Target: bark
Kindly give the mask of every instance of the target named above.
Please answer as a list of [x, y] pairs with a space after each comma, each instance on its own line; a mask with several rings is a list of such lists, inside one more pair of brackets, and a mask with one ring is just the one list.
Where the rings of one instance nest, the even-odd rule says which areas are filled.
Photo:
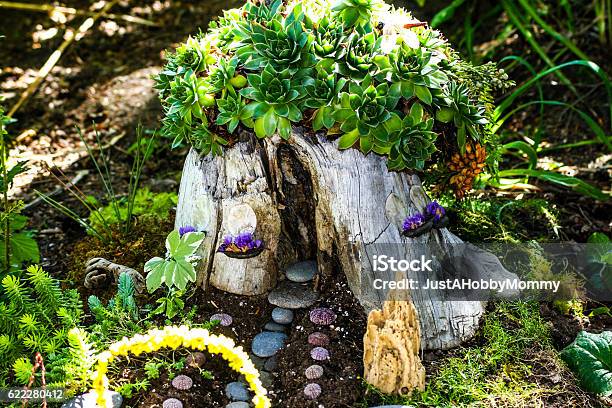
[[[367, 312], [381, 308], [389, 295], [388, 291], [375, 289], [373, 283], [376, 278], [397, 279], [394, 272], [373, 272], [374, 255], [384, 253], [399, 259], [419, 259], [421, 255], [438, 258], [450, 255], [459, 256], [483, 277], [507, 278], [511, 276], [491, 254], [462, 246], [455, 246], [462, 241], [445, 229], [437, 230], [414, 239], [403, 238], [400, 233], [403, 220], [407, 215], [423, 210], [428, 200], [417, 176], [406, 173], [389, 172], [384, 159], [374, 154], [364, 155], [356, 149], [338, 151], [337, 143], [321, 135], [314, 136], [304, 135], [297, 127], [288, 142], [275, 138], [258, 141], [251, 135], [243, 135], [242, 141], [226, 151], [223, 157], [200, 157], [192, 150], [186, 160], [180, 189], [176, 226], [192, 225], [207, 231], [199, 280], [229, 292], [246, 295], [262, 294], [273, 288], [277, 281], [278, 271], [295, 261], [316, 258], [319, 265], [319, 274], [323, 285], [334, 273], [344, 273], [351, 289]], [[481, 301], [451, 301], [448, 292], [420, 291], [410, 293], [419, 316], [423, 347], [430, 349], [444, 349], [456, 346], [473, 335], [485, 307]], [[257, 219], [256, 236], [263, 240], [266, 248], [257, 258], [236, 260], [214, 251], [225, 233], [241, 227], [227, 218], [228, 210], [240, 203], [247, 203], [254, 209]], [[430, 275], [426, 271], [409, 276], [423, 281]], [[440, 263], [434, 265], [438, 274]]]

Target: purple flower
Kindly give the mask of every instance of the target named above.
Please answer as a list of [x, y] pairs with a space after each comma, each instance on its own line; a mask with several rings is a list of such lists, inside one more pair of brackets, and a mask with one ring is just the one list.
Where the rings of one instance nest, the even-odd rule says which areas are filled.
[[179, 228], [179, 234], [181, 237], [186, 234], [192, 232], [196, 232], [196, 228], [192, 226], [184, 226]]
[[437, 201], [433, 201], [426, 205], [426, 212], [429, 216], [433, 216], [435, 222], [439, 221], [442, 217], [446, 216], [445, 215], [445, 210]]
[[219, 247], [218, 252], [244, 252], [256, 249], [261, 247], [263, 243], [261, 240], [254, 240], [253, 234], [249, 232], [244, 232], [234, 237], [232, 236], [228, 236], [224, 237], [224, 241]]
[[403, 226], [403, 230], [406, 231], [413, 230], [421, 226], [425, 221], [425, 217], [421, 214], [420, 213], [407, 217], [404, 221]]

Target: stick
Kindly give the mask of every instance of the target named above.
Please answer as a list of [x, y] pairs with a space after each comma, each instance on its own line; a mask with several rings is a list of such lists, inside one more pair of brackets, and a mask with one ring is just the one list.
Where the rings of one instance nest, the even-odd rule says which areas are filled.
[[[89, 11], [79, 10], [71, 7], [55, 6], [48, 4], [35, 4], [6, 1], [0, 1], [0, 8], [6, 8], [10, 9], [53, 13], [51, 12], [56, 12], [75, 15], [92, 17], [96, 13]], [[159, 24], [142, 18], [124, 14], [105, 14], [104, 17], [115, 20], [120, 19], [132, 23], [155, 27], [159, 26]]]
[[72, 44], [75, 40], [77, 41], [94, 25], [97, 20], [114, 6], [118, 0], [112, 0], [105, 5], [102, 9], [93, 16], [86, 19], [76, 31], [76, 33], [72, 30], [68, 30], [66, 33], [66, 38], [56, 51], [52, 54], [37, 74], [35, 81], [31, 84], [21, 96], [18, 102], [12, 107], [7, 116], [12, 117], [16, 112], [35, 92], [52, 69], [57, 63], [68, 46]]
[[[66, 188], [68, 189], [73, 187], [79, 182], [87, 175], [89, 174], [89, 170], [82, 170], [78, 171], [74, 178], [68, 183], [65, 186], [65, 188], [59, 186], [50, 193], [45, 196], [52, 197], [60, 194]], [[35, 199], [23, 207], [24, 210], [28, 210], [38, 205], [44, 201], [40, 196]]]

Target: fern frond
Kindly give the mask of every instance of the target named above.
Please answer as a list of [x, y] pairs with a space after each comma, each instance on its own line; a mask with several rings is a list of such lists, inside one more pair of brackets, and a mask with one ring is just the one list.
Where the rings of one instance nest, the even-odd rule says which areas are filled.
[[21, 385], [27, 385], [29, 381], [31, 374], [33, 365], [27, 358], [23, 357], [16, 360], [13, 365], [13, 371], [16, 381]]
[[121, 300], [121, 304], [125, 305], [133, 296], [135, 291], [135, 286], [132, 277], [128, 274], [124, 272], [120, 274], [119, 278], [118, 287], [117, 297]]
[[39, 334], [28, 334], [23, 336], [21, 335], [19, 336], [22, 340], [25, 347], [33, 352], [39, 352], [43, 351], [42, 346], [44, 342], [43, 335]]
[[16, 322], [18, 321], [19, 315], [15, 309], [14, 305], [0, 302], [0, 331], [6, 333], [15, 333], [17, 330]]
[[32, 301], [28, 294], [28, 291], [19, 278], [15, 276], [11, 275], [6, 275], [2, 280], [2, 286], [7, 297], [10, 302], [20, 311], [25, 309], [27, 305], [32, 303]]

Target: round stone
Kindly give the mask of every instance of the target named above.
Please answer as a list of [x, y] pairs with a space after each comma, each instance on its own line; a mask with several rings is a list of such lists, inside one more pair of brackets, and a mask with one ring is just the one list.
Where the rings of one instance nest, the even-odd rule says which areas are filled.
[[232, 382], [227, 385], [225, 389], [226, 395], [230, 400], [235, 401], [249, 401], [249, 394], [248, 390], [244, 384], [240, 382]]
[[175, 398], [169, 398], [164, 401], [162, 405], [163, 408], [183, 408], [183, 405], [181, 401]]
[[319, 378], [323, 376], [324, 370], [320, 365], [310, 365], [305, 371], [305, 375], [308, 380], [314, 380]]
[[336, 315], [331, 309], [327, 308], [316, 308], [311, 311], [309, 315], [311, 322], [317, 325], [331, 325], [336, 319]]
[[258, 373], [260, 374], [260, 380], [262, 384], [266, 389], [270, 390], [270, 389], [274, 383], [274, 379], [271, 373], [263, 371], [263, 372]]
[[278, 332], [283, 332], [285, 331], [287, 327], [281, 324], [279, 324], [273, 321], [269, 321], [264, 327], [264, 330]]
[[330, 341], [329, 337], [325, 334], [320, 332], [312, 332], [308, 337], [308, 343], [315, 346], [325, 346], [329, 345]]
[[232, 317], [230, 315], [223, 313], [218, 313], [211, 316], [210, 321], [219, 321], [221, 326], [222, 326], [226, 327], [231, 325], [233, 321]]
[[[97, 394], [91, 390], [90, 392], [77, 396], [69, 400], [62, 405], [61, 408], [74, 408], [95, 407], [99, 406], [96, 403], [97, 398]], [[123, 400], [122, 396], [118, 393], [114, 391], [104, 391], [105, 400], [107, 401], [107, 407], [118, 408], [122, 407]]]
[[266, 360], [266, 361], [264, 365], [264, 369], [269, 372], [273, 372], [277, 369], [278, 365], [278, 361], [277, 356], [273, 356]]
[[173, 387], [179, 390], [189, 390], [193, 385], [193, 380], [189, 377], [185, 375], [177, 375], [172, 381], [172, 383]]
[[318, 299], [318, 294], [308, 287], [294, 282], [284, 281], [275, 288], [268, 296], [268, 300], [272, 305], [289, 309], [297, 309], [311, 307]]
[[186, 361], [187, 365], [191, 367], [198, 368], [203, 368], [206, 362], [206, 357], [204, 353], [200, 352], [193, 352], [187, 356]]
[[285, 342], [287, 338], [287, 334], [276, 332], [271, 332], [265, 331], [255, 336], [252, 343], [252, 350], [255, 355], [259, 357], [270, 357], [274, 355], [283, 347]]
[[311, 350], [311, 356], [314, 360], [319, 361], [324, 361], [329, 359], [330, 355], [328, 350], [322, 347], [316, 347]]
[[292, 310], [279, 307], [276, 307], [272, 312], [272, 318], [276, 323], [281, 324], [291, 324], [294, 318], [294, 313]]
[[313, 400], [319, 397], [322, 391], [321, 386], [315, 383], [310, 383], [305, 386], [304, 391], [305, 396], [310, 399]]
[[309, 282], [313, 279], [317, 272], [317, 263], [313, 260], [308, 260], [310, 261], [305, 261], [294, 264], [287, 268], [286, 272], [286, 276], [288, 280], [299, 283]]
[[233, 402], [225, 406], [227, 407], [224, 408], [250, 408], [249, 404], [246, 402], [240, 401], [236, 401], [238, 402]]

